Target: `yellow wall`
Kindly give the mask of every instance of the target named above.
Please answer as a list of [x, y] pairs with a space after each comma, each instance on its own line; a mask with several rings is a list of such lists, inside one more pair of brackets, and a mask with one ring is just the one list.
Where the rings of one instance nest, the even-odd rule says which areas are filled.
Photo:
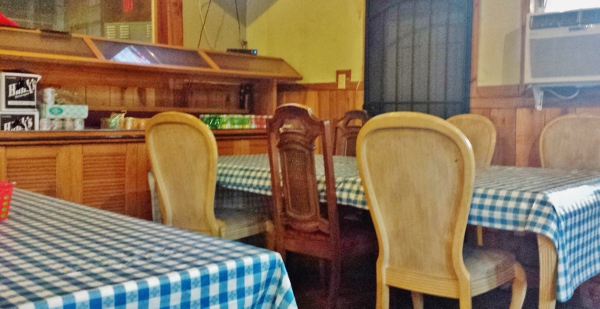
[[[206, 21], [205, 30], [207, 31], [202, 36], [202, 41], [199, 49], [224, 51], [228, 48], [241, 48], [240, 38], [244, 40], [246, 31], [245, 22], [245, 0], [238, 0], [238, 10], [241, 22], [241, 27], [239, 32], [234, 2], [229, 0], [213, 0]], [[184, 46], [188, 48], [198, 48], [198, 43], [202, 27], [201, 16], [204, 17], [208, 8], [209, 0], [182, 0]], [[200, 5], [202, 5], [202, 15], [200, 15]]]
[[363, 73], [365, 0], [249, 0], [247, 8], [247, 38], [250, 48], [258, 49], [259, 54], [283, 58], [305, 78], [300, 82], [307, 83], [334, 82], [336, 78], [335, 70], [351, 70], [351, 80], [356, 81], [362, 81]]
[[[306, 83], [335, 82], [335, 70], [352, 70], [352, 81], [363, 81], [365, 0], [247, 0], [238, 0], [240, 17], [242, 21], [240, 38], [248, 40], [248, 48], [257, 49], [260, 55], [281, 57], [293, 66], [304, 78], [301, 82]], [[488, 86], [518, 84], [520, 77], [521, 38], [520, 34], [521, 0], [500, 1], [496, 0], [480, 0], [480, 20], [477, 73], [479, 86]], [[208, 35], [204, 35], [200, 48], [222, 50], [241, 47], [237, 20], [230, 0], [213, 0], [208, 17], [206, 28]], [[183, 0], [184, 34], [184, 47], [196, 48], [201, 27], [199, 3], [203, 3], [203, 13], [207, 10], [208, 0]], [[206, 41], [207, 36], [210, 40], [210, 46]]]
[[479, 39], [478, 54], [477, 77], [478, 86], [491, 86], [500, 85], [519, 84], [520, 78], [521, 31], [521, 0], [500, 1], [496, 0], [480, 0], [480, 16]]

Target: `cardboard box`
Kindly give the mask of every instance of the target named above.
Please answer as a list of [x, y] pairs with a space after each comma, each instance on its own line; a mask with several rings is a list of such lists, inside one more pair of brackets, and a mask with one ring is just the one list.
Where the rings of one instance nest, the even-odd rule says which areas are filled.
[[54, 105], [40, 104], [40, 117], [43, 118], [55, 119], [58, 118], [64, 119], [68, 118], [75, 119], [86, 119], [88, 116], [88, 105]]
[[4, 111], [28, 109], [35, 109], [37, 96], [37, 83], [41, 77], [40, 75], [25, 73], [4, 72], [0, 72], [0, 90], [1, 94], [0, 99], [0, 111]]
[[0, 112], [0, 130], [5, 131], [31, 131], [39, 129], [39, 114], [37, 110], [31, 111], [4, 111]]

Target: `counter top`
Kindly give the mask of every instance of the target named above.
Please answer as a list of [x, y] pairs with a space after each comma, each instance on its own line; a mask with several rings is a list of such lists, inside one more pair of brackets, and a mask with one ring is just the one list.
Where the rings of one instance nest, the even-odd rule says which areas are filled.
[[[143, 130], [123, 130], [101, 129], [88, 129], [90, 130], [75, 131], [0, 131], [0, 146], [17, 145], [41, 145], [64, 144], [99, 143], [125, 143], [138, 141], [143, 143], [145, 136]], [[243, 130], [213, 130], [216, 140], [223, 140], [244, 138], [247, 139], [261, 139], [266, 137], [266, 133], [264, 129], [247, 129]]]

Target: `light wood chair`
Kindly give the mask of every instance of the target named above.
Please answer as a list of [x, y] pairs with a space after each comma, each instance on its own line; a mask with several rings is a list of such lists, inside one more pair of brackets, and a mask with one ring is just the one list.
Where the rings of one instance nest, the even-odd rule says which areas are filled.
[[267, 247], [273, 247], [273, 225], [271, 221], [260, 214], [240, 210], [220, 208], [214, 209], [217, 166], [217, 147], [213, 133], [202, 121], [191, 115], [178, 112], [164, 112], [156, 115], [149, 120], [146, 126], [146, 143], [152, 168], [156, 182], [162, 221], [165, 224], [218, 237], [234, 240], [262, 233], [267, 233]]
[[[476, 167], [486, 167], [490, 166], [493, 156], [496, 144], [496, 130], [494, 124], [486, 116], [475, 114], [460, 114], [448, 118], [447, 121], [460, 129], [470, 142], [473, 150]], [[479, 245], [483, 245], [483, 229], [480, 225], [475, 228], [477, 242]], [[468, 235], [473, 235], [472, 227], [469, 227]]]
[[476, 167], [485, 167], [490, 166], [493, 156], [496, 144], [496, 135], [497, 135], [495, 127], [491, 120], [482, 115], [474, 114], [460, 114], [448, 118], [447, 121], [460, 129], [470, 142], [473, 150]]
[[[332, 154], [331, 133], [328, 121], [322, 121], [314, 117], [310, 109], [299, 104], [284, 104], [276, 109], [274, 116], [267, 124], [268, 142], [274, 211], [274, 220], [276, 232], [276, 249], [285, 258], [287, 251], [315, 257], [330, 262], [330, 276], [326, 308], [336, 308], [340, 287], [342, 260], [350, 260], [354, 257], [370, 256], [374, 264], [377, 242], [372, 222], [366, 224], [362, 221], [345, 220], [340, 214], [336, 201], [336, 193]], [[319, 196], [316, 169], [317, 160], [315, 154], [317, 140], [321, 141], [326, 195], [326, 201], [323, 206]]]
[[369, 118], [367, 112], [364, 110], [350, 110], [345, 113], [343, 118], [338, 120], [335, 125], [334, 146], [335, 144], [334, 154], [344, 156], [355, 156], [356, 144], [356, 140], [358, 133], [363, 125], [367, 122]]
[[379, 241], [379, 256], [377, 262], [377, 308], [389, 308], [389, 287], [396, 287], [412, 291], [414, 308], [423, 308], [423, 293], [459, 299], [461, 309], [471, 308], [471, 297], [491, 290], [512, 281], [512, 298], [510, 308], [522, 308], [526, 290], [525, 274], [521, 266], [510, 253], [498, 250], [489, 250], [468, 247], [463, 243], [472, 196], [475, 168], [473, 152], [465, 136], [454, 126], [440, 118], [430, 115], [412, 112], [394, 112], [373, 117], [360, 131], [357, 142], [357, 161], [362, 182]]
[[600, 116], [585, 114], [569, 114], [557, 118], [549, 122], [544, 128], [540, 136], [540, 155], [542, 167], [551, 168], [579, 169], [584, 170], [600, 170]]

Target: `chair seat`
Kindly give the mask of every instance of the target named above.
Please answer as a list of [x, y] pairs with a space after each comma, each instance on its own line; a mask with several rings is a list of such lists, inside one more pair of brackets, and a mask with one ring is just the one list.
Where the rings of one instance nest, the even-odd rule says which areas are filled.
[[[341, 253], [347, 258], [354, 256], [364, 255], [368, 253], [377, 254], [378, 250], [376, 233], [371, 222], [366, 223], [362, 221], [340, 219], [340, 229]], [[329, 235], [320, 232], [314, 233], [307, 233], [291, 229], [286, 230], [286, 241], [292, 241], [295, 239], [303, 239], [311, 242], [315, 246], [320, 246], [327, 248], [326, 252], [331, 253], [331, 248]], [[290, 251], [296, 251], [292, 249]]]
[[219, 207], [214, 210], [219, 225], [221, 237], [228, 239], [235, 240], [262, 233], [272, 231], [272, 222], [263, 214], [234, 209], [230, 209]]
[[475, 296], [484, 293], [512, 280], [514, 276], [514, 268], [516, 261], [515, 256], [508, 252], [500, 250], [475, 248], [465, 245], [463, 248], [463, 258], [465, 265], [471, 276], [471, 283], [472, 295]]

